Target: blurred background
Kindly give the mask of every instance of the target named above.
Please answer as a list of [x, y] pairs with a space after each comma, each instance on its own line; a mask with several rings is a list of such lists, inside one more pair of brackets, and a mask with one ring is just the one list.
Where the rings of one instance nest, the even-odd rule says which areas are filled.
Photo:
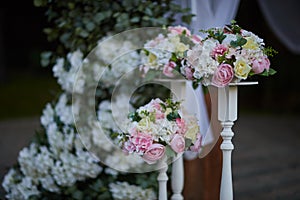
[[[240, 26], [255, 33], [265, 40], [266, 45], [271, 46], [279, 52], [271, 61], [271, 65], [278, 73], [272, 77], [267, 78], [263, 77], [254, 79], [259, 81], [259, 85], [244, 87], [239, 90], [239, 120], [236, 124], [235, 131], [242, 134], [237, 134], [235, 139], [236, 149], [233, 156], [235, 191], [240, 199], [300, 199], [300, 166], [298, 149], [300, 142], [300, 94], [298, 81], [300, 72], [300, 55], [290, 51], [271, 30], [263, 15], [257, 2], [252, 0], [241, 0], [236, 20]], [[0, 135], [0, 177], [1, 183], [6, 170], [15, 163], [20, 149], [28, 144], [35, 130], [39, 128], [39, 118], [46, 103], [52, 101], [60, 90], [58, 85], [53, 77], [51, 68], [42, 68], [40, 64], [40, 52], [51, 49], [54, 44], [48, 42], [43, 31], [47, 24], [47, 20], [44, 15], [45, 9], [34, 7], [32, 0], [24, 0], [22, 1], [4, 1], [0, 8]], [[278, 181], [274, 183], [273, 174]], [[250, 156], [251, 152], [257, 156]]]

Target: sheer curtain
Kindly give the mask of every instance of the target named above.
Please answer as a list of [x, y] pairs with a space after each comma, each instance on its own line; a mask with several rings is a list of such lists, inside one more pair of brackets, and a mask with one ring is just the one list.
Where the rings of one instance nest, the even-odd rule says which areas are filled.
[[[202, 29], [207, 29], [213, 27], [219, 27], [230, 23], [231, 20], [235, 18], [239, 4], [239, 0], [182, 0], [176, 2], [183, 7], [189, 7], [195, 16], [192, 21], [190, 28], [194, 33], [199, 33], [198, 31]], [[203, 157], [209, 153], [212, 148], [213, 148], [219, 137], [219, 132], [213, 130], [208, 115], [203, 92], [201, 87], [194, 91], [189, 82], [186, 89], [187, 93], [186, 97], [187, 105], [188, 105], [187, 109], [190, 113], [194, 112], [197, 116], [199, 120], [200, 130], [203, 135], [203, 140], [204, 150], [200, 152], [199, 157]], [[192, 159], [196, 157], [196, 155], [190, 152], [185, 154], [185, 159]]]
[[300, 25], [299, 27], [300, 13], [299, 11], [300, 7], [300, 0], [284, 0], [286, 1], [278, 0], [258, 0], [261, 10], [268, 23], [273, 31], [282, 43], [292, 52], [296, 54], [300, 54]]

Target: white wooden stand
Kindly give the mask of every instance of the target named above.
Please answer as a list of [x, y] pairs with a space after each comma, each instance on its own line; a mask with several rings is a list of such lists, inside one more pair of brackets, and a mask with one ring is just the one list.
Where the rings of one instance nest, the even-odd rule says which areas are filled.
[[[238, 86], [245, 85], [251, 85], [258, 84], [258, 82], [239, 82], [235, 83], [232, 83], [228, 86], [224, 88], [218, 88], [218, 118], [223, 128], [221, 134], [223, 141], [220, 147], [223, 153], [223, 158], [222, 173], [220, 195], [220, 200], [233, 200], [232, 172], [231, 163], [231, 154], [234, 147], [231, 140], [234, 135], [232, 127], [237, 119]], [[172, 169], [172, 183], [171, 183], [173, 195], [171, 197], [172, 200], [183, 200], [182, 192], [184, 185], [184, 178], [183, 159], [181, 155], [173, 162]], [[159, 200], [167, 200], [167, 182], [168, 178], [166, 172], [168, 167], [166, 162], [161, 162], [161, 166], [159, 175], [157, 179], [159, 182]], [[171, 84], [171, 89], [173, 93], [176, 100], [181, 100], [185, 98], [186, 90], [186, 80], [160, 80], [163, 82], [169, 81]]]
[[[183, 191], [184, 183], [184, 176], [183, 161], [183, 157], [182, 155], [178, 155], [174, 160], [172, 167], [171, 181], [172, 193], [171, 200], [183, 200], [182, 191]], [[168, 82], [171, 83], [170, 88], [173, 94], [173, 98], [177, 100], [182, 100], [185, 98], [186, 84], [186, 80], [174, 80], [162, 79], [158, 81], [164, 82]], [[167, 169], [167, 165], [165, 161], [160, 164], [164, 167], [160, 168], [160, 172], [157, 179], [159, 183], [159, 200], [167, 200], [167, 189], [166, 185], [168, 178], [166, 173]]]
[[241, 82], [237, 83], [232, 83], [228, 86], [224, 88], [218, 88], [218, 118], [223, 128], [221, 134], [223, 141], [220, 147], [223, 153], [223, 159], [222, 174], [221, 183], [220, 196], [220, 200], [232, 200], [233, 198], [232, 172], [231, 163], [231, 154], [234, 147], [231, 141], [234, 134], [232, 130], [232, 127], [237, 119], [237, 97], [238, 93], [237, 93], [239, 85], [251, 85], [258, 84], [258, 82]]
[[165, 159], [164, 159], [160, 161], [159, 166], [159, 174], [157, 178], [159, 185], [159, 200], [167, 200], [167, 185], [168, 177], [166, 171], [167, 173], [168, 166]]

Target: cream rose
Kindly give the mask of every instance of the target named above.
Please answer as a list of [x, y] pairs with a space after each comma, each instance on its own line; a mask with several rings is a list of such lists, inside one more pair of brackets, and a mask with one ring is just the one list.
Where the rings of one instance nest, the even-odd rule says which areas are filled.
[[237, 59], [235, 63], [234, 61], [234, 68], [235, 76], [241, 79], [246, 79], [248, 75], [251, 70], [251, 68], [244, 59], [240, 58], [241, 59]]
[[245, 45], [243, 45], [243, 48], [248, 49], [255, 50], [259, 49], [259, 44], [257, 43], [253, 37], [246, 37], [247, 41]]

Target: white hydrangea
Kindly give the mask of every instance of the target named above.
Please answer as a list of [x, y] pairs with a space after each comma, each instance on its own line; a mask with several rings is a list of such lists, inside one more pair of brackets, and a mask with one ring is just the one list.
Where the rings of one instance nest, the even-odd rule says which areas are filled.
[[264, 45], [264, 41], [263, 39], [259, 37], [255, 34], [254, 33], [243, 29], [241, 34], [243, 35], [241, 36], [249, 37], [251, 38], [256, 42], [262, 45]]
[[128, 184], [127, 182], [115, 182], [117, 183], [113, 183], [109, 184], [110, 192], [111, 192], [114, 199], [119, 200], [134, 200], [138, 199], [140, 200], [144, 199], [151, 200], [157, 199], [155, 192], [151, 189], [144, 189], [138, 186]]
[[[67, 60], [70, 64], [69, 68], [67, 71], [64, 67], [65, 63], [66, 62], [64, 58], [57, 58], [56, 63], [53, 67], [53, 69], [54, 77], [58, 78], [58, 82], [64, 91], [71, 93], [73, 92], [73, 87], [76, 80], [76, 76], [79, 69], [82, 64], [83, 60], [83, 55], [81, 51], [77, 49], [77, 51], [70, 53], [67, 54]], [[84, 79], [81, 79], [81, 82], [78, 84], [84, 85]], [[77, 93], [78, 92], [82, 92], [84, 90], [82, 89], [78, 89]], [[77, 87], [75, 88], [80, 88], [81, 87]]]
[[215, 40], [207, 40], [202, 44], [204, 45], [198, 45], [200, 44], [195, 45], [192, 50], [188, 51], [188, 60], [195, 70], [194, 74], [194, 77], [199, 79], [203, 77], [204, 79], [203, 84], [208, 86], [209, 82], [209, 77], [214, 74], [215, 71], [219, 64], [216, 60], [212, 59], [211, 55], [209, 53], [213, 48], [216, 42]]
[[118, 170], [119, 171], [127, 172], [132, 169], [142, 165], [144, 162], [142, 158], [140, 156], [136, 155], [130, 155], [130, 160], [120, 149], [119, 151], [115, 151], [111, 153], [113, 154], [108, 155], [105, 160], [105, 163], [112, 168], [114, 168]]

